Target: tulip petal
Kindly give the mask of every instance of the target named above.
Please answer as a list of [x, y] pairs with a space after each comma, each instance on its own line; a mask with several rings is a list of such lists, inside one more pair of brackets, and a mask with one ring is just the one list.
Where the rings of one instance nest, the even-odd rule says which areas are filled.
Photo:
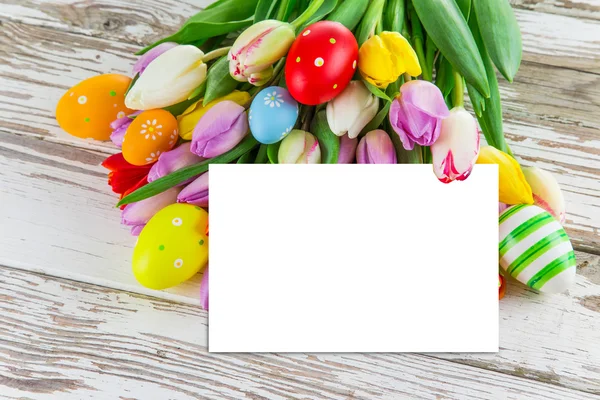
[[209, 310], [209, 271], [208, 266], [207, 266], [204, 271], [203, 276], [201, 283], [200, 290], [200, 295], [201, 307], [205, 310]]
[[356, 157], [357, 163], [362, 164], [397, 164], [397, 159], [395, 149], [389, 136], [384, 130], [375, 130], [367, 133], [360, 141], [357, 148]]
[[179, 45], [173, 42], [165, 42], [153, 48], [140, 57], [134, 65], [133, 70], [133, 74], [142, 74], [151, 62], [164, 53], [169, 50]]
[[148, 175], [148, 182], [153, 182], [153, 181], [185, 167], [199, 163], [205, 160], [203, 158], [198, 156], [190, 151], [191, 146], [191, 142], [186, 142], [174, 149], [161, 154], [157, 162], [152, 167]]
[[385, 46], [383, 41], [379, 36], [375, 35], [365, 42], [359, 49], [359, 58], [358, 65], [360, 73], [367, 81], [380, 88], [386, 88], [389, 84], [397, 79], [396, 70], [392, 62], [391, 52]]
[[248, 119], [245, 112], [245, 108], [231, 101], [224, 101], [217, 104], [208, 111], [202, 118], [194, 130], [191, 151], [201, 157], [210, 158], [220, 155], [230, 150], [238, 144], [248, 132]]
[[208, 171], [197, 178], [182, 190], [179, 194], [177, 198], [177, 202], [182, 203], [187, 203], [202, 207], [208, 207], [209, 203], [209, 178]]
[[351, 164], [355, 159], [357, 146], [358, 144], [358, 139], [354, 138], [350, 138], [348, 135], [340, 136], [340, 147], [337, 164]]
[[421, 75], [422, 70], [416, 53], [406, 38], [397, 32], [382, 32], [380, 35], [387, 48], [388, 48], [393, 56], [397, 58], [397, 64], [402, 67], [397, 71], [398, 76], [405, 72], [414, 77]]
[[522, 169], [524, 175], [532, 190], [534, 203], [547, 211], [556, 218], [559, 222], [564, 223], [566, 216], [566, 210], [564, 196], [558, 183], [552, 174], [546, 171], [536, 167], [526, 167]]
[[315, 137], [310, 133], [300, 130], [294, 129], [283, 140], [281, 143], [278, 154], [278, 162], [281, 164], [317, 164], [321, 162], [321, 153], [319, 144]]
[[123, 209], [121, 217], [122, 219], [122, 224], [132, 226], [137, 226], [146, 224], [155, 214], [163, 208], [171, 204], [174, 204], [181, 189], [177, 188], [170, 188], [164, 192], [144, 200], [134, 203], [129, 204]]

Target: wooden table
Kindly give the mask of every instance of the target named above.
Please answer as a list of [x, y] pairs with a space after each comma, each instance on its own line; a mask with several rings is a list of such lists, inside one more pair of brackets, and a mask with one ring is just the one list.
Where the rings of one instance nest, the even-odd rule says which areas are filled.
[[500, 352], [496, 354], [304, 354], [214, 355], [206, 353], [207, 315], [198, 305], [199, 277], [170, 291], [158, 292], [143, 289], [135, 282], [130, 269], [131, 250], [135, 241], [119, 223], [119, 214], [100, 162], [115, 150], [110, 143], [85, 142], [65, 135], [56, 124], [53, 113], [58, 99], [71, 86], [88, 77], [107, 72], [130, 74], [134, 51], [174, 30], [207, 2], [201, 0], [0, 0], [0, 399], [199, 399], [357, 399], [599, 399], [600, 387], [600, 1], [511, 0], [523, 33], [524, 61], [513, 85], [501, 80], [506, 134], [513, 150], [524, 165], [536, 165], [555, 174], [569, 203], [566, 227], [578, 252], [578, 281], [567, 293], [545, 297], [512, 282], [500, 307]]

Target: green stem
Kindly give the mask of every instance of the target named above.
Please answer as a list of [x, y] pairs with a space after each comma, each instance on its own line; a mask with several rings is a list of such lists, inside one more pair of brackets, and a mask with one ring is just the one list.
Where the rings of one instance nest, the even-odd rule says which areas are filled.
[[306, 22], [310, 19], [315, 12], [321, 7], [325, 0], [313, 0], [310, 4], [308, 8], [295, 20], [291, 24], [296, 31]]
[[419, 37], [414, 37], [414, 43], [415, 51], [417, 55], [422, 71], [422, 76], [424, 80], [431, 82], [433, 78], [432, 76], [432, 72], [429, 67], [424, 53], [422, 39]]
[[464, 106], [464, 84], [463, 77], [455, 70], [453, 70], [453, 74], [455, 82], [455, 86], [453, 90], [453, 94], [452, 101], [454, 107]]
[[231, 48], [231, 46], [227, 46], [229, 47], [223, 47], [206, 53], [202, 59], [203, 62], [206, 63], [212, 60], [220, 57], [228, 53]]
[[282, 21], [283, 21], [288, 5], [290, 0], [282, 0], [281, 4], [280, 4], [276, 18], [277, 20]]

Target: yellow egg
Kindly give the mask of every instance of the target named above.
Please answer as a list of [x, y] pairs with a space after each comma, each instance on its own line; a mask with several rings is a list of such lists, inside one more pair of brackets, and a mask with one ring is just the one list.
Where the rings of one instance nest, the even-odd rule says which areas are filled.
[[128, 128], [124, 137], [122, 148], [123, 157], [131, 164], [140, 166], [155, 162], [161, 154], [172, 149], [178, 140], [178, 126], [177, 121], [171, 113], [162, 109], [156, 109], [143, 112], [135, 118]]
[[131, 82], [131, 78], [117, 74], [105, 74], [84, 80], [67, 91], [59, 101], [56, 110], [56, 119], [61, 128], [71, 135], [81, 138], [92, 138], [98, 140], [109, 140], [112, 131], [110, 123], [133, 112], [124, 105], [125, 94]]
[[142, 230], [134, 250], [132, 262], [133, 272], [140, 284], [151, 289], [164, 289], [175, 286], [189, 279], [205, 267], [208, 261], [208, 237], [206, 233], [208, 222], [208, 213], [202, 208], [188, 204], [174, 204], [164, 208], [155, 215]]

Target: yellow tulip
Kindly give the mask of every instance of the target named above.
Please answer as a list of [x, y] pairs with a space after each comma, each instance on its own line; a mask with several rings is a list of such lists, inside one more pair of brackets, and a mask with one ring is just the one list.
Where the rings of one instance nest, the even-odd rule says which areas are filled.
[[422, 71], [416, 54], [410, 44], [400, 33], [385, 31], [368, 39], [360, 48], [358, 66], [361, 74], [365, 80], [378, 87], [384, 89], [391, 83], [396, 81], [402, 74], [407, 73], [413, 76], [419, 76]]
[[511, 205], [520, 204], [533, 204], [534, 202], [531, 187], [527, 182], [519, 164], [513, 157], [491, 146], [481, 147], [476, 164], [498, 164], [499, 168], [499, 201], [503, 203]]
[[227, 100], [232, 101], [244, 107], [250, 100], [250, 96], [248, 92], [235, 91], [227, 95], [209, 102], [206, 106], [202, 106], [202, 100], [200, 100], [189, 107], [184, 113], [177, 117], [179, 125], [179, 133], [182, 139], [191, 141], [194, 129], [200, 120], [206, 113], [210, 109], [219, 102]]

